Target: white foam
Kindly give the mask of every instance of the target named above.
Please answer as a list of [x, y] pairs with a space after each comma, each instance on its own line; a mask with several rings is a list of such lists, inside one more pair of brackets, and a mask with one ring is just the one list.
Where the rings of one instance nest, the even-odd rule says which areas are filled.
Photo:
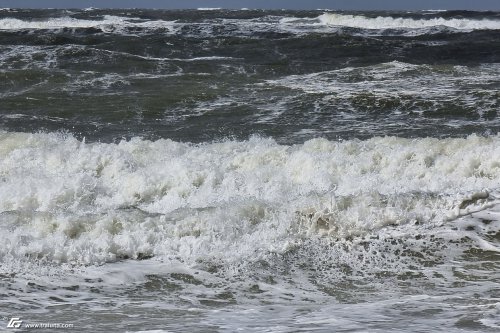
[[[485, 64], [471, 67], [444, 65], [417, 65], [395, 61], [392, 62], [363, 67], [347, 67], [336, 70], [313, 73], [286, 76], [277, 80], [268, 80], [267, 84], [295, 89], [306, 94], [325, 94], [324, 101], [328, 103], [333, 99], [342, 103], [351, 103], [358, 101], [369, 101], [373, 99], [373, 105], [366, 102], [368, 106], [377, 109], [377, 99], [392, 99], [399, 102], [402, 110], [408, 109], [419, 110], [413, 106], [415, 102], [435, 103], [438, 107], [444, 103], [452, 103], [458, 107], [469, 108], [481, 116], [483, 109], [476, 107], [477, 103], [489, 100], [493, 102], [496, 98], [493, 91], [486, 90], [482, 87], [487, 84], [497, 84], [500, 73], [500, 64]], [[352, 108], [359, 108], [359, 104], [352, 104]], [[480, 97], [474, 94], [478, 91], [482, 91]], [[446, 122], [450, 126], [455, 126], [452, 121]]]
[[84, 20], [67, 17], [61, 18], [52, 18], [48, 20], [40, 21], [29, 21], [11, 18], [5, 18], [0, 21], [0, 29], [3, 30], [37, 29], [49, 29], [72, 28], [84, 28], [97, 27], [109, 24], [119, 24], [124, 22], [122, 18], [108, 16], [106, 20]]
[[[476, 210], [462, 211], [456, 208], [471, 198], [471, 193], [495, 192], [500, 174], [500, 136], [486, 138], [474, 136], [465, 139], [424, 139], [376, 138], [366, 141], [333, 142], [321, 139], [308, 141], [302, 145], [282, 146], [269, 139], [254, 138], [248, 141], [193, 145], [163, 140], [153, 142], [136, 139], [118, 144], [82, 143], [73, 138], [54, 134], [1, 133], [0, 138], [0, 235], [0, 258], [36, 258], [63, 263], [88, 264], [115, 261], [121, 258], [164, 257], [179, 257], [188, 263], [204, 258], [218, 258], [226, 261], [255, 260], [266, 253], [288, 251], [302, 237], [326, 237], [341, 238], [367, 234], [392, 225], [442, 223]], [[484, 202], [472, 203], [481, 208]], [[493, 197], [484, 200], [496, 202]]]
[[374, 18], [358, 15], [351, 15], [331, 13], [325, 13], [319, 16], [320, 22], [326, 25], [378, 30], [379, 29], [419, 29], [435, 27], [446, 27], [461, 30], [485, 30], [487, 29], [496, 30], [500, 29], [500, 20], [483, 19], [479, 20], [475, 19], [447, 19], [443, 18], [421, 19], [401, 18], [385, 17], [381, 16]]
[[[380, 16], [375, 18], [359, 15], [351, 15], [326, 12], [315, 18], [306, 18], [269, 16], [252, 19], [223, 19], [223, 23], [235, 26], [239, 29], [235, 33], [247, 35], [260, 31], [276, 31], [300, 34], [306, 34], [311, 32], [336, 33], [343, 27], [359, 28], [369, 31], [363, 33], [376, 33], [380, 30], [390, 29], [400, 31], [397, 33], [413, 34], [431, 33], [435, 31], [440, 31], [442, 27], [464, 31], [491, 29], [496, 30], [500, 29], [500, 20], [488, 19], [448, 19], [442, 18], [420, 19], [384, 17]], [[186, 24], [173, 21], [153, 20], [146, 20], [138, 18], [106, 15], [100, 20], [90, 20], [67, 17], [50, 18], [43, 20], [24, 20], [12, 18], [4, 18], [0, 20], [0, 30], [21, 30], [75, 28], [99, 28], [108, 33], [112, 32], [125, 33], [124, 28], [129, 27], [138, 27], [148, 29], [166, 29], [166, 33], [176, 33], [180, 27]], [[202, 29], [195, 34], [198, 37], [213, 33], [211, 28], [212, 24], [210, 21], [195, 24]], [[218, 10], [218, 8], [200, 8], [197, 10]]]
[[159, 20], [147, 21], [126, 17], [115, 16], [109, 15], [105, 15], [102, 20], [91, 20], [79, 19], [68, 17], [52, 18], [45, 20], [23, 20], [12, 18], [5, 18], [0, 20], [0, 30], [28, 30], [49, 29], [76, 28], [99, 28], [106, 32], [112, 32], [118, 29], [126, 27], [138, 27], [156, 29], [164, 28], [174, 30], [174, 22]]

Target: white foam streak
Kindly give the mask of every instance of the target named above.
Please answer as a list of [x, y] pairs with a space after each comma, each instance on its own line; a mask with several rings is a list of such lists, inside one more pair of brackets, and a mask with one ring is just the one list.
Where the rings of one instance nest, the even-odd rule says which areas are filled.
[[[460, 87], [470, 87], [479, 86], [474, 91], [481, 90], [480, 85], [488, 83], [496, 85], [500, 72], [500, 66], [496, 64], [486, 64], [474, 67], [443, 65], [432, 66], [428, 65], [417, 65], [396, 61], [392, 62], [363, 67], [347, 67], [336, 70], [298, 75], [287, 76], [277, 80], [269, 80], [267, 84], [295, 89], [308, 94], [326, 94], [325, 99], [336, 98], [346, 101], [355, 98], [367, 98], [367, 96], [375, 96], [381, 98], [393, 98], [399, 101], [411, 100], [412, 104], [415, 100], [434, 101], [438, 104], [453, 99], [454, 105], [470, 107], [472, 109], [477, 109], [478, 99], [467, 90], [461, 90]], [[484, 100], [489, 97], [487, 93], [480, 97]], [[492, 96], [492, 101], [497, 97]]]

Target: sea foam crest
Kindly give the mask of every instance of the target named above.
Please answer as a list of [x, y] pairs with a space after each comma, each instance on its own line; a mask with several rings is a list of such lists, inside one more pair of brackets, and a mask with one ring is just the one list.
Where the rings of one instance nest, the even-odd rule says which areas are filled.
[[269, 139], [255, 138], [242, 142], [230, 141], [197, 145], [161, 140], [153, 142], [136, 139], [118, 144], [84, 143], [70, 137], [53, 134], [0, 133], [0, 245], [0, 258], [34, 258], [52, 261], [90, 264], [114, 261], [125, 258], [179, 257], [188, 262], [204, 258], [218, 258], [227, 262], [257, 257], [269, 252], [284, 252], [303, 238], [328, 237], [335, 239], [365, 235], [390, 226], [441, 223], [498, 204], [497, 189], [500, 176], [500, 137], [470, 137], [466, 139], [404, 139], [392, 137], [339, 142], [317, 139], [293, 146], [280, 145]]
[[79, 19], [68, 17], [51, 18], [46, 20], [24, 20], [13, 18], [8, 18], [0, 19], [0, 30], [32, 30], [45, 29], [49, 30], [53, 29], [72, 28], [100, 28], [104, 31], [112, 31], [117, 28], [129, 27], [150, 28], [154, 29], [163, 28], [172, 28], [174, 23], [174, 22], [158, 20], [152, 21], [141, 21], [123, 17], [110, 15], [105, 15], [102, 20], [91, 20]]
[[321, 23], [327, 25], [348, 27], [366, 29], [421, 29], [441, 26], [461, 30], [496, 30], [500, 29], [500, 20], [483, 19], [481, 20], [452, 18], [448, 19], [442, 18], [420, 19], [384, 17], [382, 16], [372, 18], [360, 15], [353, 15], [330, 13], [324, 13], [318, 17]]

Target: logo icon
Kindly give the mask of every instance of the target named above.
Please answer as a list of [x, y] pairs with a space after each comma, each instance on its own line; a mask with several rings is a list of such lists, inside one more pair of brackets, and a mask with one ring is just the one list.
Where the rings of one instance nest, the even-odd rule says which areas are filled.
[[19, 328], [21, 326], [22, 322], [22, 320], [21, 319], [17, 317], [12, 317], [14, 318], [11, 318], [7, 326], [7, 328]]

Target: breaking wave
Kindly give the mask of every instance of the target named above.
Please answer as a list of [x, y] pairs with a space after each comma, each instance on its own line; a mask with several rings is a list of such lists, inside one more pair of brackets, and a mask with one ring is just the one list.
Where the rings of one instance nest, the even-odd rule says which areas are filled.
[[133, 28], [158, 29], [164, 28], [167, 29], [173, 29], [173, 22], [158, 20], [143, 20], [110, 15], [106, 15], [100, 20], [79, 19], [70, 17], [63, 17], [49, 18], [45, 20], [25, 20], [14, 18], [6, 18], [0, 19], [0, 30], [50, 30], [67, 28], [71, 29], [78, 28], [96, 28], [106, 32], [120, 31], [120, 29], [128, 27]]
[[500, 29], [500, 20], [482, 19], [481, 20], [473, 19], [449, 18], [451, 19], [441, 18], [420, 19], [404, 18], [397, 18], [380, 16], [373, 18], [360, 15], [351, 15], [331, 13], [325, 13], [319, 16], [320, 22], [326, 25], [350, 27], [355, 28], [380, 30], [378, 29], [420, 29], [436, 27], [446, 27], [459, 30], [496, 30]]
[[59, 134], [29, 134], [3, 132], [0, 137], [0, 242], [5, 245], [0, 249], [1, 260], [29, 258], [61, 263], [94, 264], [129, 258], [178, 257], [188, 263], [207, 258], [233, 262], [255, 260], [270, 253], [285, 253], [302, 241], [309, 238], [348, 239], [374, 233], [397, 226], [438, 225], [465, 215], [498, 205], [498, 180], [500, 176], [500, 137], [470, 136], [464, 139], [405, 139], [389, 137], [339, 142], [317, 139], [293, 146], [280, 145], [272, 140], [255, 137], [247, 141], [229, 141], [196, 145], [165, 140], [147, 141], [137, 138], [117, 144], [87, 143]]

